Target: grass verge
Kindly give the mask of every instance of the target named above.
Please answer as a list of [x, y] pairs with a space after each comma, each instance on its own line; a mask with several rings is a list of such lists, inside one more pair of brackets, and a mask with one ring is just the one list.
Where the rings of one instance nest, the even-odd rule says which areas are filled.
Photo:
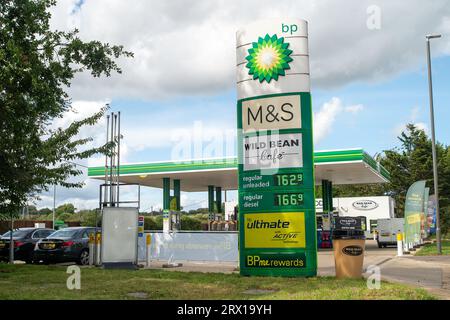
[[[430, 244], [426, 244], [419, 250], [414, 254], [417, 256], [424, 256], [437, 255], [437, 248], [436, 243], [432, 243]], [[445, 255], [450, 255], [450, 240], [444, 240], [441, 242], [442, 246], [442, 254]]]
[[332, 277], [296, 278], [262, 277], [243, 277], [237, 274], [206, 273], [169, 271], [148, 269], [135, 271], [125, 270], [105, 270], [93, 267], [87, 267], [81, 268], [81, 290], [67, 290], [66, 283], [69, 276], [64, 266], [16, 265], [0, 264], [0, 299], [135, 299], [136, 297], [150, 299], [209, 299], [213, 300], [228, 299], [368, 299], [419, 299], [432, 299], [436, 298], [424, 290], [404, 285], [382, 282], [380, 290], [367, 289], [366, 280], [338, 280]]

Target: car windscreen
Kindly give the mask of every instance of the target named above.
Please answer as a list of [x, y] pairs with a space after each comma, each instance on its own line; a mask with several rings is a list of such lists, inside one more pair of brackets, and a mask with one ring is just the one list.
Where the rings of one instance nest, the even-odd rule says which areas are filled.
[[59, 230], [49, 235], [48, 238], [71, 238], [75, 236], [75, 234], [80, 230], [72, 229], [66, 230], [62, 229], [64, 230]]
[[[29, 232], [30, 234], [30, 230], [14, 230], [12, 235], [14, 238], [18, 238], [25, 237]], [[7, 237], [9, 238], [11, 234], [11, 231], [9, 231], [2, 236], [3, 237]]]

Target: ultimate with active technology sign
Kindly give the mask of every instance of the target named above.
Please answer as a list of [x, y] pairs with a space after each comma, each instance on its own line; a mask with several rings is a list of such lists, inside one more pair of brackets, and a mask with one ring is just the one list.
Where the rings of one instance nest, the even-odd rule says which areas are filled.
[[239, 237], [240, 273], [246, 275], [315, 276], [317, 271], [316, 225], [315, 212], [312, 134], [312, 116], [310, 90], [307, 24], [305, 20], [288, 19], [279, 21], [263, 21], [252, 24], [238, 31], [236, 51], [237, 59], [237, 90], [239, 181]]

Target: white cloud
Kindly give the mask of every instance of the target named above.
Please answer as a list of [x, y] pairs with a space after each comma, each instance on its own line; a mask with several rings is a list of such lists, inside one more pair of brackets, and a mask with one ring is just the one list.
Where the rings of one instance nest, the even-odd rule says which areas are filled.
[[[311, 72], [313, 89], [339, 86], [358, 81], [377, 81], [423, 64], [424, 35], [431, 32], [447, 33], [450, 19], [450, 7], [447, 0], [424, 1], [414, 0], [407, 3], [399, 1], [355, 0], [340, 2], [330, 0], [318, 2], [294, 0], [278, 1], [259, 0], [239, 1], [235, 0], [201, 1], [159, 1], [133, 0], [133, 4], [120, 0], [86, 0], [80, 9], [72, 14], [75, 0], [60, 0], [53, 12], [52, 26], [61, 29], [79, 28], [82, 36], [85, 40], [97, 39], [105, 42], [121, 44], [135, 53], [135, 59], [123, 59], [119, 61], [125, 73], [106, 79], [93, 79], [87, 74], [79, 75], [70, 90], [77, 99], [101, 100], [106, 98], [131, 97], [150, 99], [175, 96], [213, 94], [233, 89], [235, 85], [235, 31], [247, 23], [263, 18], [299, 17], [309, 21]], [[380, 7], [382, 27], [378, 30], [369, 30], [365, 24], [368, 18], [367, 7], [374, 4]], [[433, 44], [433, 54], [450, 54], [450, 40], [446, 36]]]
[[325, 138], [332, 130], [333, 126], [337, 119], [340, 114], [347, 113], [356, 114], [360, 112], [364, 109], [364, 106], [360, 104], [356, 105], [344, 106], [340, 98], [334, 97], [331, 100], [323, 104], [318, 112], [314, 113], [314, 119], [313, 123], [314, 127], [314, 143], [317, 143]]
[[418, 122], [416, 123], [415, 124], [415, 125], [418, 129], [423, 130], [428, 133], [428, 125], [426, 123], [422, 122]]
[[338, 114], [343, 111], [342, 101], [338, 98], [334, 97], [328, 102], [324, 103], [319, 112], [314, 114], [314, 144], [321, 140], [332, 130], [332, 126], [334, 123]]

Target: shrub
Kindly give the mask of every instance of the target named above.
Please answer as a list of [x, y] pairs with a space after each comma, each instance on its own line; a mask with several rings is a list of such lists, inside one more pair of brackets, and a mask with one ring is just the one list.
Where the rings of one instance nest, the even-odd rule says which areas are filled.
[[147, 216], [145, 216], [144, 219], [144, 230], [160, 230], [162, 229], [162, 225], [161, 224], [161, 229], [158, 228], [158, 223], [157, 225], [156, 219], [155, 217]]
[[72, 214], [68, 213], [62, 213], [58, 215], [57, 216], [56, 220], [61, 220], [66, 222], [66, 221], [70, 220], [70, 219], [72, 216]]
[[186, 215], [182, 215], [181, 218], [181, 230], [202, 230], [202, 221], [198, 219]]
[[163, 216], [161, 215], [159, 215], [155, 217], [156, 226], [157, 226], [156, 230], [163, 230]]
[[[95, 212], [86, 212], [82, 214], [82, 217], [80, 222], [81, 226], [86, 226], [95, 227], [96, 225]], [[101, 216], [102, 215], [98, 214], [97, 219], [98, 224], [97, 224], [100, 228], [101, 224]]]

